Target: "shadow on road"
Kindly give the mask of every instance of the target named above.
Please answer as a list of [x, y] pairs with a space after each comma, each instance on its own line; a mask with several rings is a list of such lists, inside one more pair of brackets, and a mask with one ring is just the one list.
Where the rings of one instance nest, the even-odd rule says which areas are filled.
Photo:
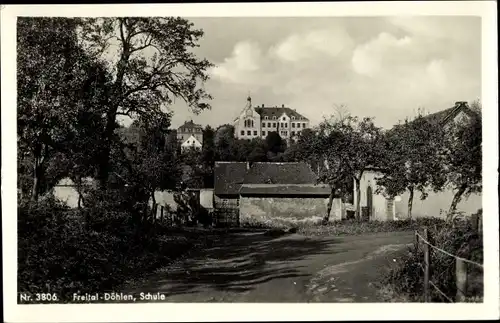
[[[201, 288], [208, 288], [214, 290], [236, 292], [245, 292], [255, 288], [255, 286], [275, 279], [308, 276], [308, 274], [300, 271], [301, 267], [295, 262], [311, 255], [326, 253], [327, 248], [336, 243], [334, 239], [323, 240], [319, 239], [309, 239], [294, 235], [289, 235], [281, 237], [273, 237], [260, 233], [256, 234], [235, 234], [223, 244], [203, 250], [198, 254], [177, 264], [164, 269], [164, 271], [150, 278], [148, 284], [142, 286], [141, 291], [146, 292], [161, 292], [170, 295], [195, 293]], [[327, 253], [337, 252], [330, 248]]]

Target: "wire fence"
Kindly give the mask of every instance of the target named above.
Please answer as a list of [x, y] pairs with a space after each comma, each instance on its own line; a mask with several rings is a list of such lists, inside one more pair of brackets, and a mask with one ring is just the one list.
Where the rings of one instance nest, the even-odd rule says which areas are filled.
[[[417, 248], [421, 243], [423, 246], [424, 259], [423, 264], [419, 262], [419, 266], [423, 272], [424, 276], [424, 298], [425, 302], [430, 302], [430, 289], [431, 287], [446, 301], [451, 303], [456, 302], [462, 302], [466, 299], [468, 284], [468, 266], [470, 265], [478, 268], [482, 270], [484, 269], [484, 265], [480, 263], [461, 257], [445, 250], [429, 242], [430, 238], [429, 233], [426, 227], [421, 235], [418, 231], [415, 231], [415, 236], [417, 244]], [[454, 298], [449, 296], [438, 287], [437, 283], [430, 279], [430, 272], [432, 265], [430, 254], [430, 248], [434, 251], [455, 259], [455, 274], [456, 294]], [[476, 216], [471, 219], [473, 227], [478, 233], [481, 232], [482, 216]]]

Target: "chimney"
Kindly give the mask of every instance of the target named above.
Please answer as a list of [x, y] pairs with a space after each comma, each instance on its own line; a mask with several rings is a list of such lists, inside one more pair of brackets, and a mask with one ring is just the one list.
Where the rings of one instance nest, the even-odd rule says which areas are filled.
[[458, 106], [462, 105], [466, 105], [468, 103], [465, 101], [459, 101], [455, 102], [455, 105]]
[[262, 108], [264, 108], [264, 104], [262, 104]]
[[285, 107], [283, 103], [282, 106], [283, 109]]

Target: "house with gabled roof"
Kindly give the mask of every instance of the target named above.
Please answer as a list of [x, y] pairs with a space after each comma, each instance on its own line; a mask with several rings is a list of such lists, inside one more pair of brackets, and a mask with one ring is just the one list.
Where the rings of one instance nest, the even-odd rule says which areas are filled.
[[189, 120], [191, 121], [187, 121], [177, 129], [177, 138], [179, 141], [183, 150], [190, 148], [194, 148], [201, 149], [203, 142], [203, 130], [202, 126], [193, 122], [193, 120]]
[[[215, 167], [214, 200], [215, 208], [234, 208], [239, 210], [239, 222], [258, 222], [262, 223], [270, 221], [295, 222], [302, 221], [319, 221], [326, 215], [328, 200], [331, 190], [329, 185], [318, 183], [318, 177], [307, 163], [293, 162], [282, 163], [266, 162], [249, 163], [245, 162], [216, 162]], [[344, 217], [341, 200], [335, 200], [332, 208], [330, 220], [337, 220]]]
[[[373, 167], [364, 171], [360, 183], [360, 196], [354, 196], [354, 205], [356, 205], [356, 199], [359, 197], [362, 214], [366, 216], [369, 220], [378, 220], [383, 221], [387, 220], [404, 219], [408, 217], [408, 207], [409, 193], [406, 192], [400, 196], [396, 196], [394, 199], [384, 196], [383, 193], [376, 194], [377, 184], [377, 178], [381, 176], [384, 170], [379, 167]], [[412, 217], [435, 217], [444, 216], [450, 205], [454, 195], [453, 189], [446, 189], [441, 192], [435, 193], [431, 191], [425, 200], [417, 198], [413, 198]], [[437, 123], [445, 129], [456, 123], [466, 122], [477, 114], [468, 106], [467, 102], [457, 101], [453, 107], [424, 116], [428, 120], [433, 123]], [[473, 194], [466, 198], [463, 198], [456, 210], [470, 214], [475, 212], [482, 207], [482, 199], [481, 194]], [[404, 125], [398, 125], [394, 127], [400, 127]], [[354, 191], [356, 193], [356, 185]]]
[[289, 143], [297, 138], [303, 130], [309, 128], [309, 120], [304, 116], [295, 110], [282, 104], [281, 107], [275, 106], [266, 106], [263, 104], [260, 106], [253, 106], [251, 97], [248, 97], [246, 105], [234, 121], [235, 134], [236, 138], [241, 139], [266, 138], [270, 132], [276, 132]]

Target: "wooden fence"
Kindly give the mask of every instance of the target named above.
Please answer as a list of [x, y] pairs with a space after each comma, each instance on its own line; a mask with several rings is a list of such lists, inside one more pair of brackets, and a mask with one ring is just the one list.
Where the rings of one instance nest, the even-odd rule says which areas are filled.
[[[422, 245], [424, 254], [423, 265], [420, 262], [419, 264], [424, 274], [424, 302], [430, 302], [430, 287], [434, 288], [444, 300], [451, 303], [456, 302], [465, 302], [468, 286], [468, 266], [475, 266], [478, 268], [483, 269], [483, 264], [478, 263], [458, 256], [448, 252], [436, 246], [429, 242], [430, 238], [429, 233], [427, 228], [424, 228], [422, 235], [417, 231], [415, 231], [415, 235], [417, 246]], [[431, 255], [431, 249], [449, 257], [455, 258], [455, 271], [456, 295], [453, 296], [447, 295], [430, 278], [430, 273], [432, 268]], [[476, 214], [471, 217], [473, 229], [480, 234], [482, 231], [482, 216]]]
[[239, 218], [239, 209], [237, 208], [215, 208], [217, 209], [214, 209], [212, 220], [213, 218], [213, 225], [217, 227], [237, 227], [240, 225]]

